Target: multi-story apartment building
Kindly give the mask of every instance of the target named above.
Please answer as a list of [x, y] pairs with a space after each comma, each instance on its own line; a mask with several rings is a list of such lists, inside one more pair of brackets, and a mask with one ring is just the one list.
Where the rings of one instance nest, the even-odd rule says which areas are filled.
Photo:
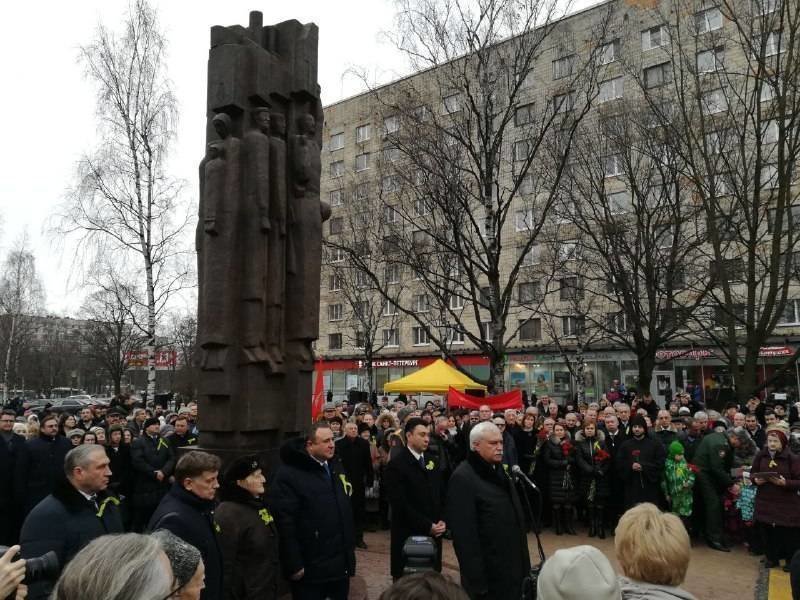
[[[795, 353], [800, 337], [800, 288], [792, 275], [770, 288], [792, 264], [798, 249], [791, 229], [800, 204], [791, 174], [798, 155], [797, 122], [780, 126], [771, 103], [777, 94], [799, 109], [795, 72], [790, 95], [778, 68], [787, 52], [800, 57], [798, 47], [786, 48], [778, 25], [781, 11], [791, 10], [776, 0], [743, 1], [738, 15], [711, 2], [616, 2], [599, 4], [554, 22], [523, 73], [501, 61], [510, 72], [504, 84], [482, 97], [480, 82], [469, 82], [469, 69], [454, 68], [463, 57], [325, 107], [322, 192], [333, 212], [323, 231], [328, 243], [323, 269], [318, 354], [322, 356], [327, 388], [338, 394], [364, 388], [364, 348], [373, 347], [376, 387], [426, 365], [442, 353], [431, 337], [438, 335], [466, 369], [485, 379], [490, 365], [480, 341], [492, 340], [492, 321], [482, 297], [498, 293], [480, 278], [441, 298], [432, 297], [429, 275], [421, 275], [412, 255], [438, 235], [424, 194], [403, 192], [408, 181], [424, 178], [414, 153], [427, 153], [427, 163], [435, 163], [430, 146], [463, 147], [458, 162], [475, 147], [462, 138], [485, 133], [473, 120], [487, 109], [466, 107], [508, 96], [510, 120], [504, 122], [493, 194], [509, 198], [503, 217], [492, 216], [499, 249], [500, 282], [514, 280], [505, 321], [506, 384], [564, 399], [576, 392], [576, 360], [582, 362], [586, 397], [596, 400], [615, 379], [635, 387], [641, 363], [632, 349], [632, 326], [616, 292], [630, 267], [631, 277], [654, 288], [641, 292], [645, 326], [672, 321], [656, 351], [651, 389], [662, 402], [680, 387], [713, 401], [735, 381], [723, 338], [757, 323], [762, 306], [786, 295], [785, 309], [773, 319], [758, 353], [759, 381], [767, 379]], [[731, 274], [745, 267], [747, 248], [752, 250], [748, 264], [790, 258], [771, 280], [769, 263], [755, 280]], [[467, 214], [463, 234], [486, 240], [486, 219], [480, 201]], [[641, 254], [595, 232], [624, 223], [624, 235], [643, 236]], [[768, 388], [798, 396], [800, 373], [796, 364]], [[355, 230], [367, 231], [373, 247], [346, 251], [344, 240]], [[750, 199], [761, 216], [749, 221], [736, 217]], [[782, 251], [753, 259], [776, 236]], [[437, 273], [464, 278], [463, 265], [454, 264]], [[369, 269], [348, 269], [352, 252], [370, 259], [358, 262]], [[385, 258], [405, 234], [409, 242], [391, 261]], [[478, 245], [471, 245], [472, 263], [487, 262]], [[758, 305], [748, 318], [729, 315], [749, 305]], [[660, 261], [651, 273], [640, 265], [654, 256]], [[497, 44], [499, 56], [516, 43], [513, 39]], [[607, 253], [629, 254], [614, 267]], [[785, 225], [776, 222], [772, 206], [780, 206]], [[437, 242], [424, 260], [437, 261]], [[783, 144], [792, 149], [779, 157], [776, 147]], [[672, 123], [683, 123], [682, 136]]]

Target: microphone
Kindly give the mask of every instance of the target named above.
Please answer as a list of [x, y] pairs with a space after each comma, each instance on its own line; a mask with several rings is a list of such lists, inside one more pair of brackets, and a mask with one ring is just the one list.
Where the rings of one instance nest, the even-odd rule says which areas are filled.
[[539, 491], [536, 485], [529, 479], [521, 468], [517, 465], [513, 465], [511, 468], [511, 472], [518, 477], [522, 478], [530, 487], [536, 491]]

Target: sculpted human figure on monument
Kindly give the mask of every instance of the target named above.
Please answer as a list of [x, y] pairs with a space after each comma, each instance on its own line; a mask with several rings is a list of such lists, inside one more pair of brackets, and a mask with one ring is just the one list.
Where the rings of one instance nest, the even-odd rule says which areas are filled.
[[[284, 300], [287, 265], [290, 261], [287, 256], [287, 213], [288, 209], [287, 176], [286, 124], [284, 115], [274, 111], [271, 115], [270, 153], [269, 170], [270, 192], [269, 220], [272, 227], [268, 243], [266, 337], [269, 356], [275, 365], [283, 364], [284, 346]], [[294, 256], [290, 262], [294, 263]]]
[[205, 370], [220, 370], [224, 366], [227, 349], [232, 343], [232, 333], [228, 324], [234, 312], [234, 299], [237, 292], [229, 282], [235, 266], [236, 217], [240, 200], [240, 140], [231, 135], [231, 118], [225, 113], [214, 116], [212, 123], [221, 140], [209, 144], [201, 181], [201, 215], [203, 234], [198, 231], [198, 244], [202, 249], [199, 255], [199, 277], [202, 283], [199, 305], [199, 322], [198, 341], [202, 350], [201, 368]]
[[[317, 130], [317, 120], [311, 113], [302, 113], [297, 120], [297, 134], [292, 136], [290, 141], [292, 196], [290, 210], [291, 220], [289, 245], [294, 263], [287, 268], [286, 325], [287, 349], [298, 362], [301, 370], [313, 370], [313, 355], [310, 344], [318, 337], [320, 289], [320, 271], [322, 255], [322, 222], [330, 216], [330, 207], [325, 203], [320, 202], [321, 148], [321, 130]], [[316, 111], [321, 120], [321, 107], [317, 104]]]
[[[270, 139], [269, 135], [270, 113], [266, 107], [257, 107], [250, 112], [252, 126], [242, 137], [242, 165], [244, 176], [244, 192], [240, 218], [242, 251], [241, 258], [242, 269], [241, 292], [242, 311], [239, 321], [239, 326], [242, 351], [242, 363], [270, 363], [266, 343], [266, 315], [268, 240], [271, 225], [269, 217], [271, 184], [270, 173]], [[274, 370], [274, 365], [270, 365], [270, 370]]]

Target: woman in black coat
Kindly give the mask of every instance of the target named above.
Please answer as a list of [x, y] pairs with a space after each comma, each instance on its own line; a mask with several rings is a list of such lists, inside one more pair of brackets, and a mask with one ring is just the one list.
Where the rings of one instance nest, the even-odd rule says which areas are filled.
[[575, 451], [565, 428], [562, 424], [556, 424], [553, 429], [553, 434], [543, 448], [543, 457], [549, 473], [549, 490], [553, 513], [553, 521], [556, 534], [560, 535], [564, 532], [574, 535], [573, 513], [575, 498]]
[[513, 429], [513, 436], [517, 451], [518, 463], [523, 472], [530, 476], [532, 473], [537, 443], [536, 416], [529, 414], [523, 416], [521, 427]]
[[576, 461], [580, 475], [579, 495], [581, 500], [587, 508], [589, 524], [589, 537], [597, 536], [601, 539], [605, 539], [605, 534], [603, 522], [603, 511], [610, 495], [610, 482], [608, 476], [608, 472], [611, 465], [611, 456], [605, 448], [603, 432], [597, 430], [595, 421], [589, 420], [584, 422], [582, 428], [576, 435]]
[[219, 527], [218, 535], [223, 561], [224, 600], [273, 600], [277, 599], [279, 570], [278, 553], [278, 536], [273, 517], [264, 504], [265, 480], [257, 456], [252, 455], [239, 458], [231, 464], [225, 474], [222, 486], [219, 491], [220, 503], [215, 512], [215, 521]]

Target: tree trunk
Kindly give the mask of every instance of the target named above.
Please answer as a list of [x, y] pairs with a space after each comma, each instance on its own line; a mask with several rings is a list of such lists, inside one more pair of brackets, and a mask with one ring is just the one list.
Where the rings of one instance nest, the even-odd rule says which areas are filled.
[[4, 405], [8, 404], [9, 381], [9, 376], [11, 360], [11, 355], [14, 342], [16, 323], [16, 316], [12, 314], [11, 323], [5, 359], [4, 363], [3, 378], [4, 389], [3, 394], [3, 400], [2, 404]]
[[650, 391], [653, 373], [655, 366], [655, 356], [650, 354], [638, 357], [638, 375], [637, 394], [640, 398], [645, 393]]
[[582, 344], [578, 344], [576, 354], [576, 397], [578, 406], [586, 402], [585, 381], [585, 370], [584, 353]]
[[147, 319], [147, 346], [146, 346], [148, 361], [147, 401], [154, 401], [156, 389], [156, 316], [153, 277], [153, 266], [151, 262], [146, 259], [147, 297], [147, 310], [148, 314]]

